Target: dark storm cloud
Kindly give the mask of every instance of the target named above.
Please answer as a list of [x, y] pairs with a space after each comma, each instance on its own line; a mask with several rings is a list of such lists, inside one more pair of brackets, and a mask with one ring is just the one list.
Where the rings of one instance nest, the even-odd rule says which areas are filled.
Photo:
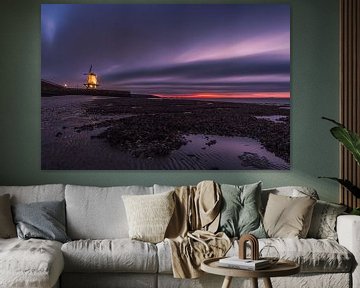
[[225, 77], [242, 76], [289, 74], [290, 72], [289, 59], [287, 59], [282, 56], [276, 55], [267, 54], [263, 55], [254, 55], [230, 59], [213, 60], [205, 61], [198, 61], [190, 63], [167, 66], [154, 67], [138, 69], [130, 71], [120, 72], [103, 75], [103, 80], [116, 82], [136, 79], [166, 77], [173, 77], [183, 79], [213, 79]]

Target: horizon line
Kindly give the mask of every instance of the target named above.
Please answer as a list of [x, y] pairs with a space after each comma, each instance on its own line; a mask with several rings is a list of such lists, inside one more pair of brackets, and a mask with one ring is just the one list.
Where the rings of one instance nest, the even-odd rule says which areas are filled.
[[162, 98], [175, 98], [190, 99], [194, 98], [213, 99], [272, 99], [291, 99], [290, 92], [241, 92], [239, 93], [200, 93], [184, 94], [174, 95], [158, 94], [150, 93], [153, 95]]

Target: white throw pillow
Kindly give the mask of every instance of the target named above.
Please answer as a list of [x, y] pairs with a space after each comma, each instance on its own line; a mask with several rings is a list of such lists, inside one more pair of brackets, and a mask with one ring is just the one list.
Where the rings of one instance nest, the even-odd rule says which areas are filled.
[[173, 196], [174, 191], [152, 195], [126, 195], [122, 196], [126, 212], [129, 229], [129, 238], [154, 243], [161, 242], [164, 238], [165, 233], [173, 213], [175, 205], [175, 202]]

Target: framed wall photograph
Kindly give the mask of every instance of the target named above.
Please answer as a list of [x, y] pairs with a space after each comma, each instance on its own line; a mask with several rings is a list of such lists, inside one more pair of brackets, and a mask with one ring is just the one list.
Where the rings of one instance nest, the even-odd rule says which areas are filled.
[[290, 170], [290, 6], [285, 4], [58, 4], [41, 4], [41, 166], [43, 170]]

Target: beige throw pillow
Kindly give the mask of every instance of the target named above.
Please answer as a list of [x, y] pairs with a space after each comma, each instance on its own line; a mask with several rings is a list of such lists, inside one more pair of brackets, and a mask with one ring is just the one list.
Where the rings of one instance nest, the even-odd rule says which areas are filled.
[[301, 238], [306, 238], [310, 225], [312, 214], [316, 200], [310, 197], [292, 197], [270, 194], [269, 199], [267, 204], [263, 221], [264, 227], [269, 237], [288, 238], [298, 237]]
[[17, 236], [16, 231], [15, 224], [14, 224], [12, 215], [11, 210], [10, 198], [9, 194], [5, 194], [5, 195], [0, 196], [0, 238], [12, 238]]
[[173, 196], [173, 191], [152, 195], [126, 195], [122, 196], [126, 212], [129, 229], [129, 238], [154, 243], [161, 242], [164, 238], [167, 227], [174, 211], [175, 203]]

